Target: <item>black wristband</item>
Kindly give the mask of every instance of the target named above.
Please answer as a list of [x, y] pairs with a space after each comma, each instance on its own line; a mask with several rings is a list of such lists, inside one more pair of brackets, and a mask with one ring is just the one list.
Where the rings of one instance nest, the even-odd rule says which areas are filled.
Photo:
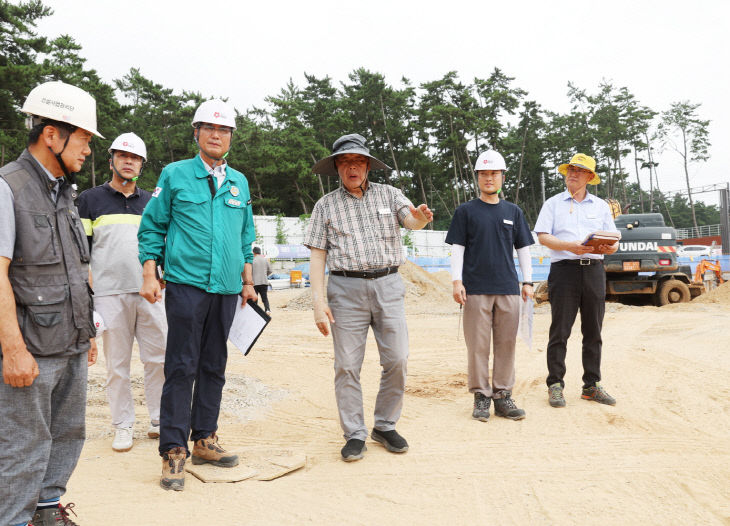
[[534, 285], [534, 283], [532, 282], [522, 282], [523, 287], [525, 285], [535, 286]]

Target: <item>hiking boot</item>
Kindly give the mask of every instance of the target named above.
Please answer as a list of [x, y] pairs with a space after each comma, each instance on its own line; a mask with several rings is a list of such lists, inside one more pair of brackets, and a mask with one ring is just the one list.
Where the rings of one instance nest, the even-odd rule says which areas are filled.
[[64, 507], [59, 504], [57, 507], [46, 508], [36, 511], [29, 526], [78, 526], [78, 524], [71, 520], [68, 514], [69, 510], [76, 517], [76, 513], [72, 509], [75, 505], [70, 503]]
[[234, 454], [230, 454], [218, 445], [218, 437], [215, 432], [208, 437], [195, 441], [192, 453], [192, 464], [197, 465], [207, 463], [220, 467], [225, 467], [227, 468], [237, 466], [239, 462], [238, 456]]
[[152, 423], [148, 429], [147, 434], [148, 438], [153, 439], [159, 439], [160, 435], [160, 428], [159, 423], [157, 424]]
[[562, 385], [558, 382], [553, 384], [549, 386], [549, 402], [552, 407], [565, 407], [566, 403], [563, 393], [563, 389]]
[[374, 428], [371, 434], [372, 439], [384, 445], [387, 450], [394, 453], [402, 453], [407, 452], [409, 447], [407, 441], [393, 429], [389, 431], [382, 431]]
[[351, 439], [346, 442], [345, 446], [341, 449], [341, 456], [345, 462], [350, 462], [362, 459], [367, 448], [363, 440], [355, 439]]
[[119, 452], [126, 452], [132, 449], [133, 443], [133, 428], [116, 428], [115, 435], [114, 439], [112, 443], [112, 450]]
[[601, 384], [597, 382], [594, 386], [587, 388], [583, 388], [581, 398], [587, 400], [594, 401], [603, 404], [610, 405], [612, 406], [616, 404], [616, 400], [608, 394]]
[[490, 414], [491, 399], [480, 392], [474, 392], [474, 401], [472, 417], [483, 422], [488, 421]]
[[185, 469], [184, 467], [186, 460], [187, 453], [184, 447], [176, 447], [163, 454], [162, 459], [162, 473], [160, 481], [160, 485], [163, 489], [168, 490], [182, 491], [184, 489], [185, 477]]
[[495, 398], [494, 401], [495, 415], [498, 416], [514, 420], [519, 420], [524, 419], [526, 415], [524, 410], [517, 407], [514, 401], [511, 397], [511, 392], [502, 392], [502, 398]]

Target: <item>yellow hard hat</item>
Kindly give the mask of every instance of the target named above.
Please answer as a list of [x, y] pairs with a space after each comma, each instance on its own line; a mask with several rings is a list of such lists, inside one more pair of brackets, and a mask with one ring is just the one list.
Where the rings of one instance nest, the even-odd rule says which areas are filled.
[[579, 153], [574, 155], [569, 163], [565, 164], [561, 164], [558, 168], [559, 173], [565, 176], [566, 175], [568, 166], [572, 165], [584, 169], [589, 170], [594, 176], [587, 184], [596, 185], [600, 183], [600, 179], [595, 171], [596, 163], [595, 159], [582, 153]]

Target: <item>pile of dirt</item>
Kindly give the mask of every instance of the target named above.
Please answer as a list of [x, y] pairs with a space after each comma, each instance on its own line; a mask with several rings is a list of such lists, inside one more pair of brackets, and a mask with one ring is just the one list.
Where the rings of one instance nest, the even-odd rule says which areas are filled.
[[[442, 304], [451, 306], [451, 279], [449, 273], [445, 271], [434, 273], [429, 273], [419, 266], [409, 261], [398, 268], [406, 288], [406, 303], [411, 311], [413, 306], [429, 306], [435, 304]], [[285, 308], [293, 310], [312, 310], [311, 288], [309, 288], [285, 304]]]
[[728, 281], [719, 286], [708, 293], [702, 295], [693, 300], [692, 303], [717, 303], [730, 305], [730, 281]]

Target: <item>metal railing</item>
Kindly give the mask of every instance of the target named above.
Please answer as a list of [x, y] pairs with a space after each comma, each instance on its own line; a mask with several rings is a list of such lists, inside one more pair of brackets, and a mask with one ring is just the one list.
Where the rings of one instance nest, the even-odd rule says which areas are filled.
[[714, 225], [703, 225], [696, 228], [695, 227], [687, 228], [676, 228], [678, 240], [690, 238], [714, 236], [719, 236], [721, 226], [719, 223]]

